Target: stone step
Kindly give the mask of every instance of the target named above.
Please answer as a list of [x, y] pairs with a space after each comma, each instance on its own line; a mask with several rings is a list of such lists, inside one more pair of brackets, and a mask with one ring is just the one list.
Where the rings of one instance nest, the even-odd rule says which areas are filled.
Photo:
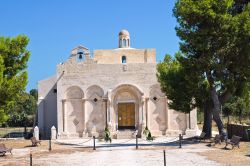
[[136, 133], [135, 135], [136, 131], [132, 130], [119, 130], [121, 131], [117, 131], [117, 139], [130, 139], [135, 138], [135, 137]]

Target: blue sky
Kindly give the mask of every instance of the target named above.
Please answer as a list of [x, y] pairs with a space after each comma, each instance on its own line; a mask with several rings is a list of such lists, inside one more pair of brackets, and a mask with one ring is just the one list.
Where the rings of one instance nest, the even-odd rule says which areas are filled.
[[166, 53], [173, 55], [179, 48], [179, 40], [175, 33], [176, 20], [173, 16], [172, 11], [174, 4], [174, 0], [91, 0], [10, 0], [0, 1], [0, 14], [1, 18], [0, 25], [0, 36], [15, 36], [19, 34], [25, 34], [30, 38], [30, 42], [27, 48], [32, 52], [28, 65], [29, 82], [27, 86], [27, 90], [37, 87], [37, 82], [55, 74], [56, 70], [56, 65], [64, 61], [69, 57], [71, 49], [78, 45], [83, 45], [87, 47], [91, 50], [100, 49], [110, 49], [117, 48], [118, 42], [118, 34], [121, 29], [127, 29], [130, 33], [131, 43], [131, 47], [136, 48], [156, 48], [157, 56], [157, 61], [161, 61]]

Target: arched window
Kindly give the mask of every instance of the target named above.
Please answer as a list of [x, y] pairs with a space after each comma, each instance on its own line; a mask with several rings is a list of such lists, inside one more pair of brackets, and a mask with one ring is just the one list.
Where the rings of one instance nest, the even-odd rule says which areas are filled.
[[122, 45], [122, 39], [120, 39], [119, 42], [119, 46], [121, 49]]
[[128, 38], [127, 41], [127, 46], [130, 47], [130, 43]]
[[123, 39], [123, 47], [126, 47], [126, 39]]
[[83, 49], [79, 49], [77, 52], [77, 61], [80, 62], [84, 61], [85, 59], [85, 57]]
[[122, 63], [125, 64], [126, 62], [126, 56], [122, 56]]

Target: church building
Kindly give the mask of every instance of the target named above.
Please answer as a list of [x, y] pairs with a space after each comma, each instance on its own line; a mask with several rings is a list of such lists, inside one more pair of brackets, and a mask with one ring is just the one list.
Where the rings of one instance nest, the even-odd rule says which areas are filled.
[[39, 81], [38, 86], [39, 99], [38, 104], [38, 125], [40, 132], [41, 138], [49, 138], [52, 125], [56, 127], [58, 139], [86, 137], [90, 137], [96, 134], [99, 136], [103, 136], [105, 127], [108, 127], [113, 138], [133, 138], [137, 133], [139, 138], [147, 125], [153, 136], [175, 136], [179, 134], [195, 135], [198, 129], [197, 122], [196, 110], [193, 110], [190, 114], [186, 114], [170, 109], [168, 105], [169, 101], [166, 95], [162, 92], [156, 76], [156, 50], [151, 48], [141, 49], [131, 48], [132, 44], [128, 30], [121, 30], [118, 36], [118, 48], [105, 50], [97, 50], [91, 51], [85, 46], [78, 46], [71, 51], [68, 59], [64, 62], [57, 65], [56, 71], [56, 75], [43, 80]]

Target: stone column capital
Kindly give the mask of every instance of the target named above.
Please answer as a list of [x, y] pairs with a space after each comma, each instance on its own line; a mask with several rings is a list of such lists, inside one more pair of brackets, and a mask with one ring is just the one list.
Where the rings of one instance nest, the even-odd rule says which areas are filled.
[[104, 102], [108, 102], [108, 97], [102, 97], [102, 101]]
[[149, 100], [149, 97], [147, 96], [142, 96], [142, 99], [146, 101], [147, 100]]

